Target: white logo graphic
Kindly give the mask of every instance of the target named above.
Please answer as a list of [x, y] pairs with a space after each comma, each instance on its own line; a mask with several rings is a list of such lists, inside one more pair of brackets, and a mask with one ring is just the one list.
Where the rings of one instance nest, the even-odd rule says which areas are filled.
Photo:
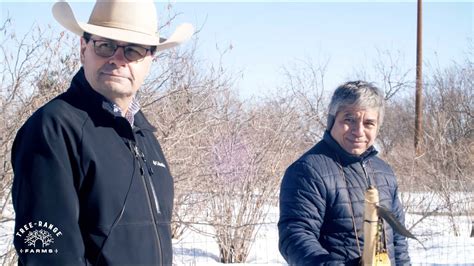
[[158, 161], [154, 160], [153, 159], [153, 163], [155, 166], [159, 166], [165, 168], [166, 168], [165, 164], [162, 163]]
[[40, 230], [36, 230], [32, 231], [31, 230], [25, 238], [24, 242], [29, 246], [37, 247], [36, 246], [36, 244], [38, 240], [42, 243], [42, 248], [46, 247], [54, 243], [54, 239], [51, 234], [47, 231], [46, 231], [42, 229]]
[[62, 232], [53, 224], [46, 222], [40, 221], [35, 222], [30, 222], [26, 224], [19, 228], [15, 235], [16, 236], [22, 238], [25, 244], [25, 248], [18, 251], [21, 253], [46, 254], [58, 253], [59, 252], [58, 248], [54, 249], [52, 245], [54, 244], [56, 239], [62, 236]]

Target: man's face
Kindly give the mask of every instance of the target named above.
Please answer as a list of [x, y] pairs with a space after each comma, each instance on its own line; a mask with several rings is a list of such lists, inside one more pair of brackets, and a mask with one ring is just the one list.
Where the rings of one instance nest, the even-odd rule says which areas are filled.
[[373, 145], [377, 135], [379, 126], [378, 117], [378, 110], [373, 108], [366, 109], [350, 108], [345, 108], [338, 112], [335, 119], [335, 122], [330, 132], [331, 135], [344, 150], [351, 154], [360, 155]]
[[[141, 61], [130, 61], [125, 58], [124, 53], [124, 47], [119, 47], [111, 57], [105, 57], [97, 55], [94, 50], [94, 40], [99, 41], [110, 41], [119, 45], [130, 45], [130, 43], [109, 40], [93, 34], [87, 43], [84, 38], [81, 38], [81, 61], [83, 65], [85, 76], [91, 87], [111, 101], [115, 101], [121, 99], [131, 98], [137, 91], [142, 84], [146, 76], [149, 72], [152, 61], [152, 56], [150, 51], [146, 52], [146, 56]], [[142, 47], [150, 48], [148, 45]]]

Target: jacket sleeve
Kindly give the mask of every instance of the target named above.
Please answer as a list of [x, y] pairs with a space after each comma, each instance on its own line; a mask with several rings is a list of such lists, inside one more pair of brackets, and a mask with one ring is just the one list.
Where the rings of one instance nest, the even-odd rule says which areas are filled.
[[280, 217], [278, 225], [279, 235], [279, 246], [280, 252], [287, 262], [291, 265], [328, 265], [342, 263], [335, 261], [328, 252], [321, 245], [319, 241], [321, 227], [323, 223], [326, 207], [326, 188], [321, 178], [311, 166], [303, 162], [297, 162], [287, 169], [282, 181], [280, 193]]
[[[408, 245], [406, 237], [401, 235], [394, 231], [394, 239], [395, 257], [396, 265], [410, 265], [410, 258], [408, 252]], [[398, 185], [394, 191], [393, 200], [393, 212], [401, 223], [404, 225], [405, 223], [405, 215], [398, 193]]]
[[14, 174], [14, 180], [12, 190], [12, 198], [16, 217], [15, 222], [14, 243], [19, 259], [19, 265], [87, 265], [84, 256], [84, 246], [78, 221], [79, 217], [79, 210], [78, 195], [75, 185], [73, 172], [78, 171], [73, 152], [73, 144], [66, 136], [66, 130], [62, 127], [60, 122], [38, 111], [19, 131], [15, 139], [12, 149], [12, 163]]

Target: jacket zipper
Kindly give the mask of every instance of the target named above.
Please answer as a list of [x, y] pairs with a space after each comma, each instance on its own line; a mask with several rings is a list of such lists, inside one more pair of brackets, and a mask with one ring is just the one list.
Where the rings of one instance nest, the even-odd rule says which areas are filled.
[[368, 175], [366, 168], [366, 163], [362, 161], [361, 164], [364, 174], [366, 182], [367, 188], [371, 186], [372, 186], [371, 181]]
[[158, 247], [160, 265], [163, 265], [163, 253], [161, 245], [161, 240], [158, 228], [157, 227], [157, 220], [152, 206], [154, 205], [156, 214], [161, 214], [160, 209], [155, 190], [154, 189], [150, 175], [153, 173], [152, 169], [148, 169], [148, 174], [146, 174], [141, 161], [142, 160], [146, 168], [146, 160], [143, 153], [141, 153], [137, 145], [134, 143], [133, 149], [136, 157], [143, 183], [146, 193], [149, 210], [151, 215], [156, 238], [156, 243]]

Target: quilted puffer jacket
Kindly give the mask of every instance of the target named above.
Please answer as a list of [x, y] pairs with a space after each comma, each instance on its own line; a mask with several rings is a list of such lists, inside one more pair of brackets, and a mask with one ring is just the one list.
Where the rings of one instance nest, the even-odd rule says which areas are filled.
[[[377, 152], [372, 146], [360, 156], [355, 156], [348, 153], [332, 138], [329, 132], [325, 132], [323, 139], [296, 161], [287, 169], [282, 181], [280, 195], [280, 218], [278, 223], [279, 235], [279, 248], [282, 255], [290, 265], [358, 265], [364, 245], [363, 231], [364, 194], [369, 185], [375, 186], [379, 191], [380, 204], [393, 212], [400, 222], [404, 224], [404, 213], [398, 195], [398, 187], [395, 176], [389, 165], [376, 156]], [[388, 252], [392, 265], [406, 265], [410, 263], [406, 238], [393, 231], [388, 224], [384, 223], [386, 234]]]

